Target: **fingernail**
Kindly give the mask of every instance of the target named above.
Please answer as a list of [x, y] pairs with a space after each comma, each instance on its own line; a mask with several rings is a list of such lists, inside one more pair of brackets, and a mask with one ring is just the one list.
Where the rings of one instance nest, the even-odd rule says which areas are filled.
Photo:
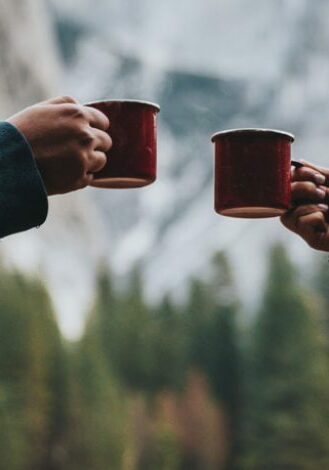
[[317, 188], [316, 191], [317, 196], [321, 199], [324, 199], [326, 195], [326, 192], [324, 190]]
[[326, 177], [323, 175], [319, 173], [315, 174], [314, 175], [314, 181], [318, 184], [324, 184], [326, 180]]
[[329, 208], [329, 206], [325, 204], [318, 204], [318, 207], [323, 210], [327, 211]]

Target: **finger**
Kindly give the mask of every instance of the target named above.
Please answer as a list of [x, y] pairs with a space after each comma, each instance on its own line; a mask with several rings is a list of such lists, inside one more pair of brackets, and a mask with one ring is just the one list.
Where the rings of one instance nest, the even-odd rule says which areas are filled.
[[107, 158], [104, 152], [98, 151], [93, 151], [91, 154], [89, 161], [88, 168], [88, 174], [96, 173], [97, 172], [101, 170], [105, 165], [107, 161]]
[[89, 106], [84, 106], [84, 109], [86, 113], [88, 119], [91, 126], [102, 130], [105, 131], [110, 127], [110, 122], [106, 115], [97, 109], [93, 108]]
[[329, 169], [318, 165], [316, 165], [312, 163], [302, 159], [299, 161], [305, 166], [314, 170], [318, 171], [322, 173], [328, 178], [329, 178]]
[[299, 206], [295, 209], [291, 212], [293, 212], [295, 217], [298, 218], [316, 212], [320, 212], [318, 211], [325, 213], [328, 211], [329, 207], [327, 204], [310, 204], [308, 205], [303, 205]]
[[326, 182], [326, 176], [315, 170], [311, 168], [305, 166], [300, 168], [296, 168], [293, 172], [292, 179], [292, 181], [309, 181], [313, 182], [318, 185], [324, 185]]
[[296, 208], [289, 211], [284, 214], [283, 217], [287, 216], [288, 217], [293, 217], [297, 218], [306, 215], [314, 213], [312, 212], [316, 212], [320, 211], [324, 213], [328, 212], [329, 206], [326, 204], [306, 204], [301, 206], [297, 206]]
[[51, 104], [58, 104], [71, 103], [78, 104], [78, 101], [73, 97], [64, 95], [62, 96], [55, 97], [44, 102], [44, 103]]
[[99, 150], [103, 152], [106, 152], [110, 150], [112, 146], [112, 140], [110, 136], [105, 132], [99, 129], [93, 128], [92, 131], [94, 136], [93, 145], [93, 150]]
[[293, 182], [291, 186], [291, 194], [293, 203], [301, 204], [301, 201], [316, 202], [321, 202], [325, 199], [326, 195], [326, 187], [322, 186], [317, 186], [313, 183], [309, 181], [300, 181], [296, 182]]
[[301, 205], [294, 209], [287, 212], [281, 217], [281, 221], [286, 227], [295, 232], [298, 231], [298, 219], [307, 215], [312, 214], [316, 212], [321, 212], [325, 214], [328, 212], [329, 207], [325, 204], [311, 204], [307, 205]]
[[298, 218], [297, 223], [297, 229], [298, 233], [307, 238], [314, 236], [314, 234], [319, 233], [323, 233], [327, 232], [328, 227], [326, 222], [324, 216], [323, 212], [319, 211]]

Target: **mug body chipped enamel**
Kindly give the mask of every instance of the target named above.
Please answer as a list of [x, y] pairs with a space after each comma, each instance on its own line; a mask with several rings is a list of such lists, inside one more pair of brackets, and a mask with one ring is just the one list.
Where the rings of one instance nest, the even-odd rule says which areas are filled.
[[89, 103], [87, 105], [95, 108], [104, 113], [110, 119], [110, 127], [108, 132], [112, 139], [113, 144], [111, 148], [107, 153], [107, 162], [102, 170], [94, 174], [94, 179], [91, 185], [96, 187], [107, 188], [134, 188], [148, 185], [155, 181], [156, 177], [157, 147], [157, 134], [156, 117], [160, 109], [158, 105], [146, 101], [130, 100], [108, 100]]
[[294, 140], [294, 136], [287, 132], [270, 129], [237, 129], [218, 132], [211, 137], [215, 145], [215, 209], [217, 213], [227, 216], [249, 218], [261, 218], [279, 216], [286, 212], [290, 206], [291, 192], [291, 145]]

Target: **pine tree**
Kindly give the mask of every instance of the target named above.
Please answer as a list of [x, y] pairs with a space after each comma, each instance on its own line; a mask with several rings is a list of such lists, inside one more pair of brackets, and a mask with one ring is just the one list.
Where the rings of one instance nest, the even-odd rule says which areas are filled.
[[232, 469], [240, 451], [241, 427], [242, 371], [242, 361], [239, 342], [238, 320], [239, 304], [231, 270], [228, 260], [224, 253], [220, 252], [216, 254], [213, 260], [213, 271], [211, 287], [213, 292], [214, 302], [212, 327], [209, 336], [212, 347], [211, 359], [209, 365], [209, 379], [217, 399], [222, 405], [227, 414], [227, 431], [230, 436], [231, 448], [226, 463], [226, 469]]
[[295, 271], [282, 247], [277, 245], [271, 253], [270, 271], [263, 305], [255, 325], [250, 396], [250, 412], [248, 416], [246, 430], [247, 446], [242, 468], [276, 470], [290, 469], [310, 470], [329, 467], [329, 414], [327, 404], [328, 383], [327, 362], [323, 338], [319, 326], [317, 313], [311, 297], [307, 297], [299, 288]]
[[209, 340], [212, 345], [212, 352], [209, 367], [209, 375], [217, 398], [225, 404], [234, 423], [238, 419], [240, 404], [241, 383], [240, 376], [241, 372], [238, 328], [237, 319], [239, 308], [239, 304], [229, 263], [224, 253], [218, 253], [213, 260], [213, 274], [211, 286], [212, 288], [214, 301], [213, 314], [211, 329], [209, 333]]
[[209, 334], [212, 328], [212, 324], [214, 308], [214, 299], [209, 285], [204, 281], [197, 279], [192, 279], [185, 314], [186, 329], [188, 337], [188, 355], [189, 367], [199, 369], [207, 372], [209, 368], [209, 364], [212, 356], [211, 344], [209, 338]]
[[329, 350], [329, 288], [329, 261], [327, 256], [322, 253], [314, 257], [317, 269], [316, 268], [315, 275], [313, 281], [314, 289], [320, 296], [319, 300], [321, 311], [322, 322], [328, 345]]
[[69, 463], [66, 469], [79, 470], [83, 468], [121, 470], [126, 461], [134, 458], [135, 451], [130, 431], [128, 394], [124, 386], [135, 386], [134, 375], [130, 373], [130, 368], [136, 366], [137, 370], [136, 374], [140, 373], [140, 356], [134, 357], [135, 352], [129, 339], [140, 325], [136, 322], [131, 325], [128, 320], [133, 318], [134, 309], [130, 318], [125, 317], [126, 312], [130, 313], [131, 304], [144, 305], [139, 285], [134, 282], [129, 292], [129, 302], [126, 294], [119, 295], [113, 286], [110, 273], [104, 266], [99, 269], [95, 304], [86, 325], [83, 337], [72, 349], [70, 367], [70, 413], [68, 441]]
[[168, 295], [161, 301], [160, 305], [151, 312], [147, 332], [146, 342], [150, 359], [149, 380], [148, 390], [154, 391], [181, 389], [186, 379], [187, 367], [187, 337], [183, 322], [182, 313], [178, 307], [173, 303]]
[[116, 344], [115, 369], [122, 383], [132, 390], [143, 390], [147, 389], [150, 382], [150, 377], [152, 365], [152, 358], [149, 353], [148, 330], [150, 322], [150, 311], [144, 299], [142, 284], [142, 275], [138, 267], [131, 272], [128, 287], [121, 297], [118, 309], [120, 313], [117, 323], [116, 336]]
[[104, 354], [100, 346], [100, 339], [93, 330], [87, 328], [84, 336], [77, 345], [73, 346], [71, 351], [70, 372], [69, 402], [70, 408], [67, 442], [68, 460], [65, 470], [78, 470], [85, 469], [102, 470], [106, 469], [121, 470], [125, 449], [129, 444], [127, 422], [127, 405], [123, 392], [114, 377], [110, 375]]
[[118, 356], [120, 353], [120, 326], [121, 322], [120, 315], [121, 315], [118, 295], [114, 288], [112, 280], [111, 274], [108, 268], [104, 266], [100, 266], [97, 279], [96, 302], [87, 327], [89, 334], [95, 334], [100, 342], [99, 345], [104, 356], [105, 362], [109, 372], [117, 372], [118, 364]]
[[217, 253], [213, 259], [211, 276], [208, 281], [195, 280], [192, 282], [187, 310], [187, 319], [190, 343], [189, 354], [191, 367], [198, 369], [206, 375], [214, 396], [219, 404], [223, 407], [227, 422], [228, 431], [232, 445], [231, 454], [227, 468], [232, 468], [232, 461], [233, 454], [238, 452], [237, 447], [240, 426], [241, 390], [241, 372], [238, 329], [237, 320], [239, 305], [228, 260], [224, 253]]
[[114, 374], [123, 384], [133, 389], [143, 389], [147, 388], [150, 378], [151, 363], [152, 359], [149, 353], [149, 346], [147, 341], [150, 318], [150, 312], [144, 300], [140, 270], [137, 268], [132, 271], [127, 288], [121, 295], [113, 288], [110, 275], [107, 270], [101, 269], [98, 279], [97, 298], [90, 320], [90, 330], [99, 338], [109, 372]]
[[[62, 421], [64, 404], [57, 394], [64, 387], [65, 379], [60, 373], [63, 362], [61, 342], [50, 301], [45, 288], [39, 280], [30, 280], [19, 274], [3, 272], [0, 288], [0, 387], [5, 398], [1, 414], [4, 419], [10, 421], [9, 433], [16, 442], [10, 442], [17, 450], [11, 458], [24, 463], [21, 469], [28, 469], [60, 468], [60, 462], [53, 461], [54, 449], [59, 445], [65, 425]], [[64, 390], [60, 397], [65, 396]]]

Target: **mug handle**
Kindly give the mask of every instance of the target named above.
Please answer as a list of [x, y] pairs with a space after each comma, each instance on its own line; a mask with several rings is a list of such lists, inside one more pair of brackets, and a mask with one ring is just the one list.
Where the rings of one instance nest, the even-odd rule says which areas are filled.
[[304, 166], [304, 164], [298, 161], [292, 160], [291, 161], [291, 165], [295, 167], [296, 168], [300, 168]]

